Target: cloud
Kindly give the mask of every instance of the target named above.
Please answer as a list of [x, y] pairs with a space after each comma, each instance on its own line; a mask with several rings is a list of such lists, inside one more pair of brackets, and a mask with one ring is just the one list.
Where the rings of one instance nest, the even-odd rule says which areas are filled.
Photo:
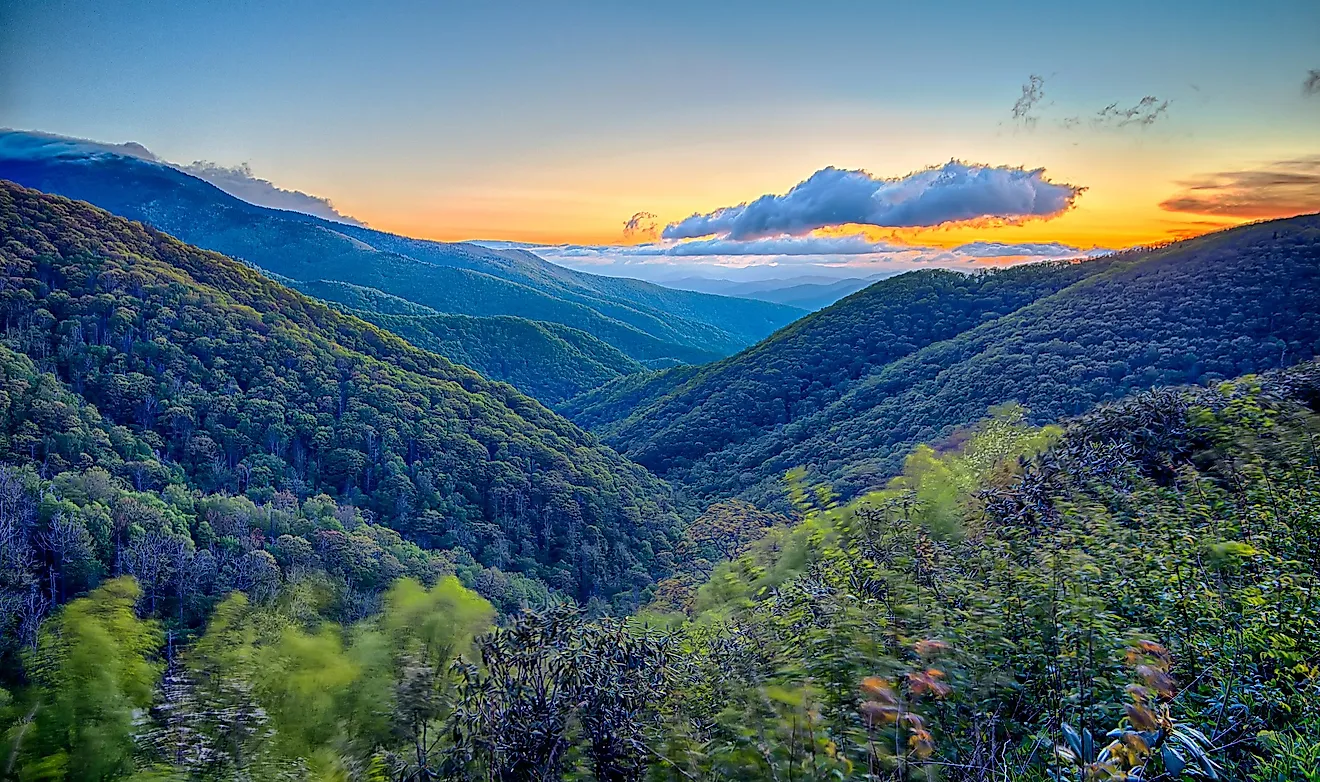
[[1320, 70], [1314, 69], [1310, 69], [1308, 74], [1302, 85], [1302, 91], [1305, 96], [1315, 96], [1320, 95]]
[[[1172, 101], [1147, 95], [1130, 107], [1120, 108], [1120, 104], [1116, 101], [1102, 108], [1089, 117], [1074, 115], [1061, 118], [1056, 122], [1061, 130], [1074, 130], [1086, 124], [1096, 128], [1148, 127], [1166, 116]], [[1035, 128], [1042, 116], [1041, 110], [1053, 105], [1053, 101], [1045, 103], [1044, 77], [1033, 74], [1022, 86], [1022, 91], [1011, 111], [1011, 120], [1027, 129]], [[1193, 90], [1200, 91], [1195, 85], [1190, 85]]]
[[50, 159], [92, 159], [116, 156], [135, 158], [159, 163], [158, 158], [143, 146], [134, 142], [122, 144], [110, 144], [40, 132], [18, 131], [0, 127], [0, 158], [29, 160]]
[[541, 245], [483, 240], [477, 244], [498, 249], [516, 246], [555, 264], [594, 273], [662, 282], [689, 277], [782, 279], [806, 273], [841, 278], [861, 278], [878, 273], [887, 274], [922, 268], [970, 269], [1002, 266], [1026, 262], [1091, 257], [1112, 251], [1100, 249], [1084, 250], [1058, 242], [1005, 244], [994, 242], [975, 242], [952, 248], [874, 241], [861, 234], [844, 235], [781, 236], [739, 241], [719, 237], [679, 241], [665, 241], [635, 245]]
[[1110, 104], [1099, 111], [1094, 121], [1097, 126], [1121, 127], [1134, 126], [1148, 127], [1166, 114], [1171, 102], [1147, 95], [1130, 108], [1120, 109], [1117, 102]]
[[358, 225], [362, 223], [337, 211], [328, 199], [293, 190], [282, 189], [269, 181], [255, 176], [247, 164], [229, 167], [206, 161], [197, 161], [187, 166], [162, 160], [139, 143], [112, 144], [39, 132], [0, 129], [0, 158], [33, 160], [44, 159], [79, 160], [96, 160], [108, 157], [127, 157], [165, 165], [204, 180], [235, 197], [260, 206], [299, 212], [335, 221]]
[[271, 208], [298, 212], [337, 222], [361, 226], [365, 224], [338, 211], [329, 199], [294, 190], [284, 189], [267, 180], [254, 175], [249, 165], [245, 163], [235, 166], [225, 166], [203, 160], [187, 165], [168, 164], [177, 169], [209, 182], [227, 193], [250, 203]]
[[1259, 168], [1215, 173], [1179, 183], [1184, 189], [1159, 204], [1166, 211], [1225, 217], [1256, 219], [1284, 217], [1320, 210], [1320, 155], [1276, 162]]
[[738, 241], [778, 235], [798, 235], [822, 228], [854, 224], [884, 227], [925, 227], [987, 218], [1006, 220], [1053, 217], [1069, 209], [1083, 188], [1047, 181], [1043, 169], [984, 166], [951, 161], [943, 166], [930, 168], [895, 179], [876, 178], [863, 170], [821, 169], [783, 195], [765, 195], [753, 201], [689, 217], [666, 227], [661, 235], [667, 239], [695, 238], [716, 235]]
[[996, 242], [973, 242], [956, 247], [954, 251], [962, 254], [985, 258], [1020, 257], [1059, 258], [1082, 256], [1088, 252], [1076, 247], [1057, 242], [1008, 244]]
[[644, 211], [639, 211], [631, 216], [624, 224], [623, 235], [626, 240], [637, 238], [654, 238], [658, 230], [657, 215]]
[[736, 240], [722, 237], [706, 238], [660, 246], [661, 254], [672, 256], [736, 255], [771, 256], [858, 255], [899, 250], [904, 248], [883, 242], [872, 241], [861, 235], [844, 235], [840, 236], [787, 236], [765, 237], [749, 240]]
[[1011, 114], [1013, 120], [1027, 127], [1034, 127], [1038, 120], [1033, 111], [1044, 98], [1044, 78], [1033, 73], [1022, 87], [1022, 94], [1014, 104]]

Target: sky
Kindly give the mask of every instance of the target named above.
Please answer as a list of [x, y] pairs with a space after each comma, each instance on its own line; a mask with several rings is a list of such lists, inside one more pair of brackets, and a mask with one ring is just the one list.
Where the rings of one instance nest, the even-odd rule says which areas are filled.
[[805, 264], [877, 267], [896, 259], [996, 263], [1087, 251], [1168, 241], [1241, 222], [1320, 208], [1320, 2], [1109, 2], [1105, 3], [861, 2], [466, 3], [398, 2], [0, 0], [0, 126], [120, 143], [137, 141], [162, 159], [256, 179], [331, 202], [336, 211], [377, 228], [424, 238], [526, 243], [556, 261], [606, 271], [660, 265], [684, 269]]

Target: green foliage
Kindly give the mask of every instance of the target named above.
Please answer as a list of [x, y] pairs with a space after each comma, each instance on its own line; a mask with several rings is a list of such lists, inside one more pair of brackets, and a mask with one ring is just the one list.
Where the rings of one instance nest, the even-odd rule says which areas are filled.
[[271, 274], [279, 283], [332, 303], [341, 309], [401, 336], [418, 347], [435, 352], [490, 379], [507, 382], [550, 407], [622, 376], [644, 371], [643, 365], [585, 332], [556, 323], [535, 321], [513, 316], [478, 317], [440, 313], [427, 307], [372, 289], [341, 282], [322, 280], [306, 282]]
[[[1019, 408], [999, 408], [986, 420], [915, 454], [889, 486], [846, 504], [798, 482], [791, 490], [803, 518], [794, 525], [739, 502], [718, 504], [690, 531], [684, 544], [735, 557], [714, 568], [684, 612], [627, 620], [589, 617], [571, 604], [523, 613], [494, 626], [494, 608], [449, 576], [434, 583], [399, 579], [351, 622], [324, 567], [285, 581], [261, 602], [236, 593], [216, 604], [204, 633], [156, 658], [160, 632], [134, 615], [148, 594], [124, 579], [70, 604], [41, 630], [27, 681], [3, 710], [7, 740], [25, 776], [67, 778], [79, 747], [95, 747], [98, 763], [81, 778], [473, 780], [945, 780], [1306, 779], [1313, 769], [1320, 631], [1315, 563], [1320, 560], [1320, 464], [1313, 444], [1320, 433], [1320, 366], [1311, 364], [1214, 388], [1150, 392], [1054, 427], [1032, 428]], [[79, 501], [115, 496], [96, 475], [60, 481]], [[299, 513], [333, 520], [335, 504], [315, 497]], [[73, 649], [96, 647], [95, 665]]]
[[1249, 779], [1253, 782], [1320, 782], [1320, 738], [1314, 734], [1306, 735], [1295, 728], [1278, 732], [1264, 732], [1259, 737], [1266, 751], [1266, 756], [1251, 772]]
[[435, 352], [459, 364], [470, 367], [489, 379], [507, 382], [550, 407], [622, 376], [645, 370], [641, 364], [587, 333], [561, 325], [506, 316], [479, 318], [462, 315], [439, 315], [421, 316], [387, 315], [349, 310], [354, 314], [402, 337], [418, 347]]
[[[1223, 387], [1141, 396], [1052, 430], [1034, 430], [1009, 409], [939, 448], [921, 449], [888, 488], [843, 506], [815, 503], [799, 488], [806, 517], [796, 528], [769, 533], [739, 559], [716, 568], [679, 630], [687, 665], [658, 743], [675, 747], [673, 761], [697, 778], [784, 779], [789, 773], [847, 778], [1049, 779], [1125, 778], [1175, 778], [1181, 773], [1237, 779], [1270, 772], [1270, 745], [1256, 733], [1314, 723], [1316, 667], [1320, 628], [1316, 621], [1316, 511], [1320, 506], [1320, 468], [1314, 448], [1320, 370], [1312, 365]], [[1278, 758], [1306, 753], [1305, 734], [1288, 733]], [[1305, 768], [1292, 760], [1276, 759], [1281, 768]]]
[[108, 581], [88, 596], [69, 603], [43, 627], [26, 665], [39, 689], [32, 709], [33, 725], [30, 736], [14, 736], [22, 779], [106, 780], [116, 778], [132, 769], [133, 741], [136, 713], [150, 704], [158, 670], [152, 659], [162, 640], [155, 624], [137, 619], [133, 610], [141, 592], [130, 578]]

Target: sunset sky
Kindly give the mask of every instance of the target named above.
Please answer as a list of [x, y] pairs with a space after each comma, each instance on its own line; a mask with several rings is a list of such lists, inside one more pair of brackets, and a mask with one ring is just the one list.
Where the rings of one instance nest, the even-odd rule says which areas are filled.
[[[810, 236], [863, 234], [872, 241], [946, 248], [975, 243], [1058, 243], [1083, 249], [1158, 242], [1252, 219], [1320, 209], [1320, 2], [1048, 3], [1006, 14], [986, 3], [774, 2], [536, 3], [145, 2], [0, 1], [0, 125], [113, 142], [136, 141], [170, 162], [247, 163], [256, 177], [332, 200], [337, 210], [378, 228], [420, 237], [602, 246], [665, 242], [648, 230], [783, 192], [828, 167], [864, 170], [879, 181], [956, 161], [993, 168], [1043, 170], [1037, 181], [1074, 187], [1071, 206], [1050, 215], [952, 220], [932, 227], [841, 223], [814, 228]], [[625, 224], [636, 212], [652, 214], [625, 235]]]

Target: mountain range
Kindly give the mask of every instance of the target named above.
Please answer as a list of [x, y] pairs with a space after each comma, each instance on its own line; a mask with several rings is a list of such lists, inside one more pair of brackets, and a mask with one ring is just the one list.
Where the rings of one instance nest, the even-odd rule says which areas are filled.
[[663, 282], [666, 286], [686, 290], [753, 299], [797, 307], [807, 311], [814, 311], [829, 305], [886, 277], [892, 276], [899, 272], [883, 272], [859, 277], [847, 277], [842, 279], [817, 275], [807, 275], [778, 279], [742, 281], [696, 277], [681, 278]]
[[1073, 415], [1131, 392], [1160, 385], [1212, 382], [1310, 359], [1320, 351], [1320, 216], [1310, 215], [1247, 226], [1155, 249], [1132, 251], [1079, 262], [1034, 264], [970, 275], [942, 270], [913, 272], [886, 279], [802, 320], [735, 356], [701, 367], [682, 367], [620, 379], [561, 405], [559, 410], [647, 468], [704, 500], [737, 495], [769, 504], [783, 504], [782, 475], [800, 465], [849, 496], [883, 483], [915, 444], [939, 440], [997, 404], [1025, 404], [1033, 420], [1046, 421]]
[[141, 155], [123, 154], [108, 146], [17, 131], [0, 131], [0, 177], [46, 192], [84, 200], [123, 217], [142, 222], [195, 245], [250, 263], [266, 271], [301, 282], [334, 281], [375, 289], [444, 313], [478, 316], [513, 316], [564, 325], [590, 334], [637, 361], [652, 366], [707, 362], [746, 347], [805, 313], [802, 308], [677, 290], [641, 281], [593, 275], [557, 266], [521, 249], [493, 250], [471, 243], [447, 243], [408, 238], [360, 226], [247, 203], [194, 176]]
[[[247, 204], [168, 166], [119, 154], [14, 155], [11, 137], [0, 174], [95, 199], [123, 213], [118, 218], [82, 203], [7, 184], [4, 233], [9, 273], [4, 340], [23, 389], [39, 379], [90, 423], [71, 439], [26, 412], [10, 416], [11, 457], [48, 475], [98, 465], [142, 490], [182, 485], [199, 492], [329, 499], [370, 512], [376, 521], [426, 549], [464, 551], [477, 566], [519, 574], [577, 598], [634, 606], [676, 565], [675, 537], [690, 517], [711, 503], [739, 496], [765, 507], [786, 508], [782, 477], [796, 467], [848, 497], [884, 484], [918, 442], [939, 443], [992, 408], [1020, 404], [1031, 421], [1056, 421], [1137, 390], [1168, 384], [1205, 383], [1304, 361], [1318, 354], [1320, 218], [1313, 215], [1254, 225], [1161, 247], [1071, 262], [1045, 262], [971, 274], [935, 269], [890, 276], [775, 331], [776, 323], [800, 310], [563, 270], [520, 250], [428, 242]], [[234, 251], [233, 259], [184, 244], [161, 227]], [[699, 362], [773, 330], [768, 337], [724, 359]]]
[[173, 486], [204, 494], [240, 494], [261, 502], [323, 495], [354, 506], [427, 548], [464, 548], [485, 566], [530, 576], [583, 601], [595, 597], [636, 604], [650, 581], [668, 568], [679, 519], [664, 484], [526, 395], [264, 277], [248, 266], [87, 205], [0, 181], [0, 256], [6, 280], [0, 295], [3, 330], [5, 460], [47, 477], [99, 468], [140, 491], [166, 492]]

